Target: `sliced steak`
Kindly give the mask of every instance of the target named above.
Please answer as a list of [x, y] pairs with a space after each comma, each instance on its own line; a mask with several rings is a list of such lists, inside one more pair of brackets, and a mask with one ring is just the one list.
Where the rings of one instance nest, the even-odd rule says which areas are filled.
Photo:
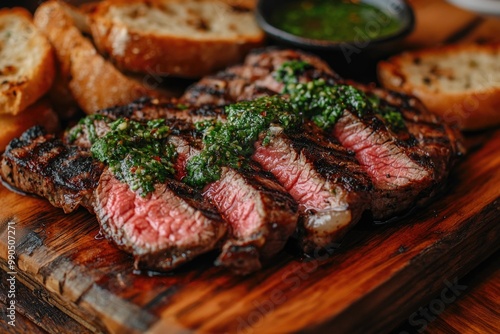
[[[232, 84], [242, 88], [241, 82], [245, 82], [244, 99], [251, 99], [261, 96], [264, 90], [270, 95], [280, 93], [284, 87], [274, 77], [276, 70], [284, 63], [291, 60], [307, 61], [311, 66], [298, 76], [298, 82], [306, 82], [316, 79], [322, 79], [329, 84], [350, 84], [370, 95], [375, 95], [381, 98], [383, 105], [391, 105], [402, 113], [406, 129], [401, 131], [391, 131], [385, 120], [380, 116], [370, 112], [360, 118], [355, 110], [346, 110], [331, 131], [323, 134], [337, 139], [344, 147], [353, 152], [360, 165], [369, 176], [374, 186], [371, 209], [374, 219], [382, 220], [405, 211], [416, 203], [427, 199], [438, 190], [456, 158], [463, 152], [460, 146], [460, 134], [442, 122], [435, 116], [429, 113], [417, 99], [385, 90], [341, 79], [330, 70], [325, 63], [314, 57], [288, 50], [279, 51], [271, 50], [252, 54], [247, 57], [243, 65], [233, 67], [224, 72], [232, 75], [222, 75], [225, 79], [224, 85], [208, 78], [190, 88], [183, 98], [197, 104], [196, 95], [192, 92], [202, 90], [204, 85], [208, 87], [218, 84], [219, 94], [212, 99], [212, 103], [229, 103], [241, 99], [233, 94]], [[218, 101], [217, 96], [225, 96], [223, 100]], [[208, 98], [203, 98], [203, 102], [207, 102]]]
[[308, 80], [328, 76], [332, 82], [342, 80], [328, 66], [327, 64], [318, 58], [299, 51], [289, 50], [263, 49], [254, 52], [247, 56], [243, 65], [234, 66], [227, 69], [212, 76], [204, 77], [198, 82], [189, 87], [180, 100], [185, 103], [193, 105], [211, 104], [220, 105], [226, 105], [237, 101], [248, 100], [252, 100], [258, 97], [272, 95], [282, 91], [283, 85], [277, 82], [273, 77], [273, 73], [284, 63], [288, 61], [299, 60], [307, 62], [312, 65], [311, 69], [304, 72], [302, 80]]
[[369, 206], [371, 183], [367, 176], [360, 168], [353, 156], [337, 143], [322, 136], [313, 124], [309, 123], [304, 125], [304, 129], [288, 135], [283, 134], [279, 128], [274, 129], [274, 136], [268, 145], [256, 144], [256, 150], [252, 158], [266, 170], [271, 172], [298, 203], [301, 216], [298, 232], [298, 240], [304, 252], [311, 252], [317, 247], [330, 247], [341, 240], [345, 233], [358, 222], [362, 214]]
[[13, 139], [4, 152], [1, 164], [1, 173], [3, 180], [13, 187], [23, 191], [41, 196], [49, 200], [53, 206], [61, 208], [67, 213], [71, 212], [81, 205], [92, 211], [91, 203], [93, 191], [97, 187], [99, 179], [104, 167], [101, 163], [93, 159], [89, 153], [74, 146], [66, 146], [52, 135], [48, 134], [40, 127], [36, 126], [24, 132], [20, 138]]
[[[298, 217], [297, 205], [290, 195], [280, 186], [272, 175], [261, 170], [257, 165], [251, 163], [243, 170], [238, 170], [231, 168], [224, 168], [219, 180], [205, 186], [203, 193], [206, 198], [211, 201], [224, 216], [230, 226], [229, 239], [224, 243], [221, 254], [215, 264], [228, 267], [238, 274], [248, 274], [261, 268], [261, 259], [269, 258], [279, 252], [296, 229]], [[168, 139], [177, 149], [179, 163], [175, 166], [180, 180], [186, 173], [186, 162], [201, 149], [201, 143], [189, 133], [184, 132], [181, 136], [172, 136]]]
[[88, 150], [75, 146], [66, 145], [60, 140], [48, 134], [41, 127], [35, 127], [26, 131], [20, 138], [12, 140], [3, 155], [1, 172], [3, 180], [12, 186], [25, 192], [39, 195], [49, 200], [54, 206], [63, 208], [65, 212], [71, 212], [81, 205], [96, 214], [102, 230], [106, 236], [121, 248], [134, 254], [138, 267], [159, 270], [169, 270], [187, 261], [200, 254], [213, 249], [225, 234], [227, 226], [213, 205], [202, 200], [201, 193], [176, 180], [167, 180], [165, 184], [157, 185], [154, 193], [145, 199], [131, 191], [127, 185], [119, 181], [108, 171], [104, 172], [105, 166], [93, 158]]
[[205, 189], [204, 193], [217, 207], [225, 216], [230, 223], [231, 229], [231, 238], [223, 244], [222, 252], [215, 263], [227, 267], [240, 274], [247, 274], [261, 268], [260, 259], [268, 259], [282, 250], [289, 237], [295, 232], [298, 218], [297, 205], [293, 200], [275, 180], [272, 176], [264, 172], [256, 165], [242, 172], [229, 168], [225, 168], [219, 180], [208, 185]]
[[128, 185], [117, 180], [110, 171], [105, 171], [102, 175], [95, 193], [95, 211], [103, 232], [107, 237], [115, 242], [118, 247], [134, 255], [136, 262], [136, 267], [162, 271], [169, 270], [196, 257], [201, 254], [216, 248], [217, 244], [226, 232], [226, 226], [215, 208], [204, 201], [201, 195], [181, 182], [173, 180], [168, 180], [163, 184], [155, 185], [155, 191], [144, 198], [129, 189]]
[[[294, 134], [287, 135], [280, 133], [272, 139], [270, 144], [265, 146], [258, 144], [252, 159], [261, 165], [268, 173], [267, 180], [276, 179], [299, 205], [301, 216], [297, 233], [299, 243], [305, 251], [309, 252], [318, 247], [326, 247], [341, 240], [345, 233], [358, 222], [363, 212], [369, 207], [371, 182], [365, 172], [361, 170], [352, 153], [343, 148], [334, 138], [328, 138], [314, 123], [308, 122]], [[224, 119], [223, 109], [206, 105], [192, 109], [179, 110], [161, 106], [163, 116], [186, 120], [192, 119], [197, 121], [213, 118]], [[244, 190], [232, 190], [230, 186], [223, 198], [230, 202], [242, 193], [254, 194], [256, 189], [265, 189], [254, 187], [255, 181], [249, 182], [251, 174], [239, 171], [236, 179], [233, 173], [224, 173], [220, 181], [210, 185], [208, 189], [224, 184], [229, 184], [234, 181], [242, 186], [246, 185]], [[240, 224], [236, 214], [243, 215], [236, 205], [228, 206], [217, 198], [210, 198], [224, 215], [231, 220], [231, 226], [254, 226], [250, 224]], [[177, 143], [180, 164], [177, 165], [178, 175], [184, 176], [182, 167], [188, 159], [183, 157], [182, 152], [194, 153], [188, 148], [194, 145]], [[269, 207], [268, 211], [277, 210], [277, 215], [284, 215], [277, 203], [275, 208]], [[107, 110], [107, 114], [122, 115], [119, 109], [115, 111]], [[285, 226], [294, 225], [291, 218], [282, 222]], [[212, 196], [220, 192], [205, 191], [206, 196]], [[268, 226], [269, 222], [262, 218], [260, 226]], [[143, 109], [138, 114], [143, 119], [146, 114]], [[135, 113], [126, 113], [127, 117], [135, 118]], [[241, 254], [237, 257], [243, 263]], [[248, 231], [247, 235], [257, 235]], [[237, 211], [228, 213], [228, 209]], [[255, 202], [253, 207], [260, 207]], [[288, 210], [287, 217], [292, 217]], [[156, 110], [153, 115], [159, 115]], [[222, 254], [221, 259], [227, 258]], [[196, 111], [200, 107], [202, 112]]]
[[[257, 165], [251, 164], [244, 172], [230, 168], [225, 168], [219, 180], [207, 186], [203, 192], [204, 197], [213, 204], [226, 219], [230, 226], [230, 235], [222, 247], [222, 252], [217, 261], [218, 265], [229, 267], [236, 273], [246, 274], [261, 268], [261, 258], [268, 258], [274, 255], [283, 248], [286, 242], [295, 230], [298, 218], [297, 205], [290, 195], [280, 186], [271, 174], [263, 172]], [[198, 153], [202, 146], [201, 140], [195, 137], [196, 132], [192, 124], [184, 122], [183, 119], [203, 120], [221, 114], [221, 109], [204, 107], [188, 110], [179, 110], [177, 107], [144, 100], [132, 105], [104, 111], [105, 115], [113, 118], [125, 116], [135, 120], [147, 120], [151, 114], [154, 119], [160, 115], [167, 118], [174, 134], [169, 137], [169, 142], [175, 145], [178, 154], [175, 166], [177, 180], [182, 180], [186, 173], [186, 164], [190, 157]], [[87, 128], [84, 127], [77, 137], [71, 139], [83, 147], [90, 147]], [[95, 129], [105, 129], [107, 126], [105, 121], [97, 119], [92, 123]], [[97, 131], [98, 136], [104, 135], [105, 131]]]

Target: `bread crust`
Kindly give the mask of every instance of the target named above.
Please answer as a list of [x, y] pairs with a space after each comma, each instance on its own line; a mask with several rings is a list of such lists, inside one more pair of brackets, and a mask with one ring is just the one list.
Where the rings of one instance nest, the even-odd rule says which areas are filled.
[[[10, 114], [15, 115], [21, 112], [45, 94], [50, 88], [53, 82], [55, 75], [55, 68], [53, 51], [49, 42], [40, 31], [38, 32], [32, 22], [32, 16], [25, 8], [0, 9], [0, 21], [7, 16], [14, 16], [24, 24], [28, 25], [34, 30], [34, 35], [29, 39], [22, 39], [26, 44], [26, 53], [31, 50], [30, 44], [35, 42], [39, 51], [36, 60], [29, 69], [23, 68], [23, 75], [15, 80], [2, 79], [5, 69], [1, 68], [2, 85], [0, 93], [0, 114]], [[15, 59], [11, 59], [12, 66], [20, 66]], [[20, 32], [13, 31], [14, 34], [20, 34]]]
[[128, 78], [120, 72], [109, 62], [99, 55], [92, 43], [84, 37], [74, 24], [73, 20], [61, 4], [56, 1], [48, 1], [39, 6], [34, 17], [35, 25], [45, 33], [54, 47], [62, 79], [66, 81], [72, 95], [82, 110], [88, 114], [93, 113], [101, 109], [124, 104], [146, 95], [154, 95], [155, 93], [142, 84]]
[[477, 130], [500, 125], [500, 85], [494, 85], [477, 89], [465, 89], [458, 91], [441, 91], [432, 85], [416, 85], [409, 81], [409, 75], [405, 70], [409, 63], [429, 57], [443, 57], [443, 62], [457, 54], [465, 52], [476, 54], [483, 53], [499, 54], [500, 43], [484, 45], [467, 44], [442, 46], [438, 48], [406, 52], [379, 63], [377, 69], [379, 82], [385, 87], [389, 89], [413, 95], [420, 99], [429, 110], [441, 116], [446, 122], [454, 124], [464, 130]]
[[[127, 71], [165, 75], [172, 75], [180, 77], [195, 78], [203, 76], [242, 60], [245, 55], [252, 49], [263, 44], [264, 34], [260, 31], [256, 34], [236, 37], [198, 38], [188, 35], [169, 33], [155, 34], [137, 30], [121, 22], [117, 22], [108, 18], [107, 14], [112, 6], [125, 6], [136, 3], [137, 0], [116, 0], [102, 3], [95, 7], [90, 20], [90, 25], [93, 38], [100, 51], [109, 56], [118, 67]], [[161, 3], [170, 2], [180, 2], [177, 0], [151, 1], [152, 5], [161, 6]], [[242, 3], [244, 8], [248, 5], [248, 1]], [[208, 2], [214, 2], [217, 0], [204, 0]]]

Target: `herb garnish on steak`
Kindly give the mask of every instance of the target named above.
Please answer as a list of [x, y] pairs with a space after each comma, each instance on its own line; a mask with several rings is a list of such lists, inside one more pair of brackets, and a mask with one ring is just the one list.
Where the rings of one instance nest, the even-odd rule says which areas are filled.
[[[245, 168], [221, 167], [220, 178], [215, 182], [208, 183], [203, 190], [203, 196], [207, 202], [213, 203], [229, 224], [230, 230], [222, 246], [222, 252], [216, 261], [218, 265], [229, 267], [233, 272], [244, 274], [257, 270], [262, 266], [259, 260], [271, 257], [281, 250], [286, 242], [295, 230], [298, 216], [296, 203], [276, 181], [272, 175], [263, 171], [255, 164], [250, 162], [245, 164]], [[86, 117], [94, 121], [86, 121], [69, 131], [68, 139], [86, 149], [90, 149], [89, 132], [96, 128], [99, 136], [104, 137], [110, 130], [108, 123], [116, 118], [121, 119], [125, 115], [135, 121], [147, 122], [150, 117], [164, 116], [170, 126], [172, 132], [166, 139], [168, 144], [176, 148], [176, 158], [174, 166], [177, 179], [182, 180], [186, 174], [186, 163], [192, 157], [197, 155], [204, 144], [196, 137], [195, 125], [176, 119], [168, 119], [175, 115], [181, 116], [178, 107], [167, 104], [159, 105], [157, 101], [143, 101], [130, 105], [126, 108], [109, 109], [101, 112], [107, 115], [105, 120], [100, 116], [93, 115]], [[183, 112], [192, 112], [200, 117], [201, 112], [183, 109]], [[216, 113], [205, 110], [209, 114]]]
[[[202, 80], [189, 89], [181, 100], [168, 103], [144, 99], [125, 106], [107, 109], [83, 121], [68, 137], [78, 147], [65, 145], [33, 130], [11, 143], [2, 160], [2, 177], [11, 184], [25, 191], [38, 193], [69, 212], [80, 203], [95, 212], [106, 235], [121, 248], [134, 254], [139, 266], [162, 270], [170, 269], [209, 249], [222, 248], [217, 263], [243, 274], [258, 270], [261, 260], [277, 253], [296, 228], [295, 237], [306, 252], [338, 242], [349, 228], [355, 225], [365, 211], [370, 211], [375, 219], [386, 219], [428, 199], [439, 190], [457, 157], [462, 153], [459, 134], [430, 113], [414, 98], [341, 79], [317, 58], [289, 50], [272, 50], [249, 55], [243, 64]], [[99, 141], [109, 150], [100, 158], [110, 165], [108, 169], [88, 152]], [[131, 129], [135, 126], [143, 134], [136, 136], [130, 132], [120, 139], [108, 134], [114, 131]], [[66, 163], [75, 168], [57, 175], [52, 160]], [[89, 175], [81, 168], [83, 164], [92, 170]], [[33, 164], [39, 159], [42, 163], [40, 169]], [[182, 181], [190, 181], [196, 188], [191, 187]]]

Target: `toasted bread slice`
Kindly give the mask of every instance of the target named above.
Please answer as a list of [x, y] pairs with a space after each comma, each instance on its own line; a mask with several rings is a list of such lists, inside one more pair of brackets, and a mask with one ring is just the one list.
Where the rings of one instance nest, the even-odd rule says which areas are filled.
[[96, 50], [91, 41], [84, 37], [75, 25], [71, 16], [66, 10], [64, 5], [56, 1], [48, 1], [39, 6], [34, 17], [35, 25], [47, 35], [54, 48], [61, 75], [68, 83], [69, 90], [78, 104], [86, 113], [90, 114], [104, 108], [128, 103], [142, 96], [156, 94], [144, 85], [126, 77], [109, 62], [104, 59]]
[[31, 14], [24, 8], [0, 9], [0, 114], [17, 114], [33, 103], [48, 91], [53, 81], [55, 74], [53, 51], [49, 42], [43, 34], [33, 25]]
[[500, 44], [479, 45], [475, 44], [462, 44], [404, 53], [393, 57], [378, 64], [378, 77], [382, 85], [390, 89], [407, 93], [417, 96], [433, 112], [442, 116], [445, 121], [456, 124], [461, 128], [467, 130], [475, 130], [500, 124]]
[[17, 115], [12, 115], [4, 114], [0, 115], [0, 152], [3, 152], [8, 144], [12, 139], [21, 135], [27, 129], [35, 125], [41, 125], [49, 132], [55, 132], [59, 130], [60, 125], [57, 115], [53, 110], [48, 98], [43, 98], [28, 107]]
[[129, 71], [192, 78], [202, 76], [240, 61], [249, 50], [263, 43], [264, 35], [256, 23], [249, 1], [207, 0], [152, 0], [147, 2], [140, 0], [111, 0], [102, 2], [96, 6], [90, 17], [90, 26], [93, 38], [100, 51], [106, 54], [121, 68]]

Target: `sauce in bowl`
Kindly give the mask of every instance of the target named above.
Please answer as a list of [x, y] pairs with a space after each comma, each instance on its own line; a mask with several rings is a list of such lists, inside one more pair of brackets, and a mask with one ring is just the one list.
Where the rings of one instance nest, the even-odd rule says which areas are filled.
[[354, 41], [356, 37], [361, 33], [368, 36], [373, 40], [391, 36], [399, 32], [402, 27], [402, 22], [396, 17], [374, 6], [364, 2], [341, 0], [297, 0], [286, 3], [280, 11], [274, 13], [272, 17], [272, 24], [278, 28], [284, 31], [294, 35], [306, 38], [336, 42], [347, 42]]

